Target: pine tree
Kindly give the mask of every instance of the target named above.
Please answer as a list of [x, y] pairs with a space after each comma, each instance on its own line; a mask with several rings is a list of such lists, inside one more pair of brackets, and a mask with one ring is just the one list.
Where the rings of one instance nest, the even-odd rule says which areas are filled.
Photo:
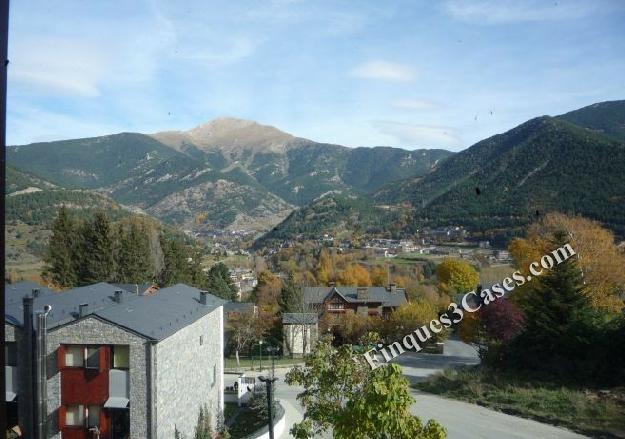
[[282, 312], [290, 313], [295, 312], [305, 312], [303, 304], [303, 293], [301, 288], [296, 281], [293, 273], [290, 273], [282, 288], [280, 296], [278, 301]]
[[66, 207], [62, 206], [58, 211], [58, 215], [52, 226], [52, 234], [48, 246], [48, 251], [46, 257], [47, 266], [46, 271], [47, 276], [58, 286], [62, 288], [66, 288], [76, 286], [78, 279], [77, 267], [76, 240], [78, 226], [76, 222], [68, 213]]
[[119, 235], [119, 251], [117, 267], [118, 267], [118, 281], [128, 283], [140, 283], [151, 279], [153, 266], [150, 253], [148, 237], [144, 230], [140, 228], [136, 222], [132, 222], [127, 230], [120, 226]]
[[170, 286], [179, 283], [192, 283], [192, 277], [190, 274], [189, 261], [190, 255], [182, 239], [175, 236], [167, 235], [163, 235], [160, 240], [163, 253], [164, 265], [159, 275], [159, 284], [162, 286]]
[[[524, 331], [511, 346], [513, 353], [514, 361], [545, 369], [572, 369], [569, 362], [579, 359], [590, 346], [595, 332], [594, 313], [584, 287], [582, 273], [578, 266], [577, 260], [573, 257], [562, 263], [557, 265], [534, 281], [533, 293], [528, 295], [523, 305], [526, 325]], [[564, 234], [558, 233], [551, 247], [555, 249], [563, 246], [566, 242]]]
[[224, 263], [220, 262], [211, 267], [208, 274], [208, 290], [213, 294], [227, 300], [234, 300], [236, 297], [236, 290], [231, 280], [228, 267]]
[[113, 252], [113, 242], [111, 234], [111, 226], [108, 218], [105, 213], [100, 211], [95, 214], [93, 219], [83, 226], [81, 235], [82, 239], [82, 244], [80, 247], [80, 255], [81, 265], [79, 282], [83, 285], [109, 281], [115, 271]]

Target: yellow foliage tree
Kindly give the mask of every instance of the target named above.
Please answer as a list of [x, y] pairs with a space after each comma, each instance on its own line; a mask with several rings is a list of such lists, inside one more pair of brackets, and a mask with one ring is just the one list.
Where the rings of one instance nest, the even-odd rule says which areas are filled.
[[369, 271], [360, 265], [356, 264], [351, 264], [342, 271], [340, 273], [337, 280], [339, 285], [350, 286], [371, 286], [371, 278], [369, 274]]
[[375, 265], [372, 269], [370, 274], [371, 280], [373, 286], [385, 286], [388, 282], [388, 275], [387, 268], [382, 265]]
[[320, 251], [319, 260], [316, 269], [316, 274], [317, 282], [322, 285], [326, 285], [334, 279], [334, 265], [331, 257], [328, 251], [325, 248]]
[[479, 282], [479, 275], [473, 266], [467, 262], [459, 259], [451, 258], [444, 258], [437, 268], [437, 273], [439, 290], [443, 293], [451, 295], [457, 293], [463, 293], [475, 289]]
[[[557, 231], [565, 231], [570, 237], [570, 244], [577, 254], [578, 263], [583, 273], [583, 278], [592, 306], [597, 309], [618, 313], [623, 308], [623, 300], [618, 297], [618, 291], [625, 288], [625, 256], [615, 244], [613, 233], [603, 228], [598, 222], [581, 217], [571, 217], [558, 213], [549, 213], [542, 220], [530, 226], [526, 238], [514, 239], [509, 246], [509, 250], [519, 270], [526, 275], [530, 262], [539, 261], [542, 255], [550, 253], [555, 249], [550, 247], [552, 238]], [[527, 294], [528, 288], [519, 288], [519, 299]]]
[[[398, 340], [423, 325], [429, 325], [430, 321], [438, 317], [437, 306], [433, 303], [427, 300], [423, 299], [401, 305], [392, 313], [388, 321], [384, 333], [390, 339], [396, 339]], [[444, 332], [437, 335], [441, 336]]]

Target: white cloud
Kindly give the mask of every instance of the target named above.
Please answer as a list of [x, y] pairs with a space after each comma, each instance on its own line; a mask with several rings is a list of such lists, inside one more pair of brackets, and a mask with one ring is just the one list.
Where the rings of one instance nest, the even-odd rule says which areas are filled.
[[378, 120], [371, 122], [372, 126], [382, 134], [394, 139], [400, 145], [404, 147], [417, 147], [421, 148], [428, 147], [458, 148], [462, 143], [450, 127], [446, 127], [432, 126], [406, 123], [393, 121]]
[[394, 81], [412, 81], [415, 77], [415, 71], [411, 67], [401, 64], [378, 60], [364, 63], [354, 68], [350, 73], [351, 76], [360, 78], [371, 79], [376, 79]]
[[64, 95], [90, 97], [100, 96], [99, 86], [105, 75], [107, 64], [106, 58], [101, 51], [96, 50], [90, 45], [84, 42], [57, 38], [28, 38], [17, 41], [11, 48], [11, 63], [9, 67], [9, 80], [13, 83], [24, 85], [39, 93], [55, 95]]
[[7, 145], [19, 145], [34, 142], [48, 141], [74, 138], [89, 137], [114, 133], [123, 131], [123, 128], [114, 124], [104, 123], [84, 117], [65, 114], [61, 112], [49, 111], [16, 102], [8, 102], [12, 117], [7, 118]]
[[541, 0], [526, 0], [522, 1], [512, 0], [447, 0], [444, 6], [446, 12], [454, 18], [459, 20], [481, 24], [501, 24], [515, 22], [521, 22], [574, 19], [585, 17], [600, 9], [602, 4], [607, 5], [602, 1], [564, 0], [551, 1]]
[[421, 99], [412, 99], [404, 98], [394, 100], [390, 103], [392, 107], [404, 110], [425, 110], [432, 109], [436, 107], [436, 105], [430, 101]]

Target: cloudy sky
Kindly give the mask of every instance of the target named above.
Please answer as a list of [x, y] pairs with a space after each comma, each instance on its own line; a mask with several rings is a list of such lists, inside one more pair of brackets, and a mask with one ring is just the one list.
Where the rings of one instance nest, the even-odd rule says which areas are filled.
[[101, 135], [124, 131], [149, 133], [169, 129], [188, 129], [216, 117], [229, 116], [251, 119], [309, 139], [353, 146], [389, 145], [409, 148], [436, 147], [459, 150], [538, 115], [563, 113], [595, 102], [625, 98], [625, 2], [618, 0], [556, 0], [342, 1], [284, 0], [262, 1], [73, 0], [45, 1], [22, 0], [12, 2], [9, 53], [8, 143], [12, 144]]

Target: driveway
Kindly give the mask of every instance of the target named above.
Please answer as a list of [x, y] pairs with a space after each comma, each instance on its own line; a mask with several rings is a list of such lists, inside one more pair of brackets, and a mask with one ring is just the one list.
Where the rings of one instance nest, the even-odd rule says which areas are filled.
[[[411, 389], [411, 393], [415, 401], [410, 411], [425, 422], [429, 419], [435, 419], [447, 429], [448, 439], [580, 439], [584, 436], [556, 427], [494, 411], [477, 405], [448, 399]], [[444, 355], [406, 353], [397, 358], [396, 363], [400, 364], [407, 379], [412, 382], [422, 381], [428, 376], [450, 366], [471, 365], [479, 363], [479, 358], [472, 347], [456, 339], [448, 339], [445, 344], [445, 351]], [[292, 438], [288, 433], [289, 427], [303, 418], [303, 409], [295, 398], [303, 389], [299, 387], [290, 387], [284, 381], [285, 369], [276, 370], [276, 375], [279, 379], [276, 383], [276, 396], [285, 408], [287, 425], [287, 431], [281, 439]], [[329, 433], [325, 438], [332, 438]]]

